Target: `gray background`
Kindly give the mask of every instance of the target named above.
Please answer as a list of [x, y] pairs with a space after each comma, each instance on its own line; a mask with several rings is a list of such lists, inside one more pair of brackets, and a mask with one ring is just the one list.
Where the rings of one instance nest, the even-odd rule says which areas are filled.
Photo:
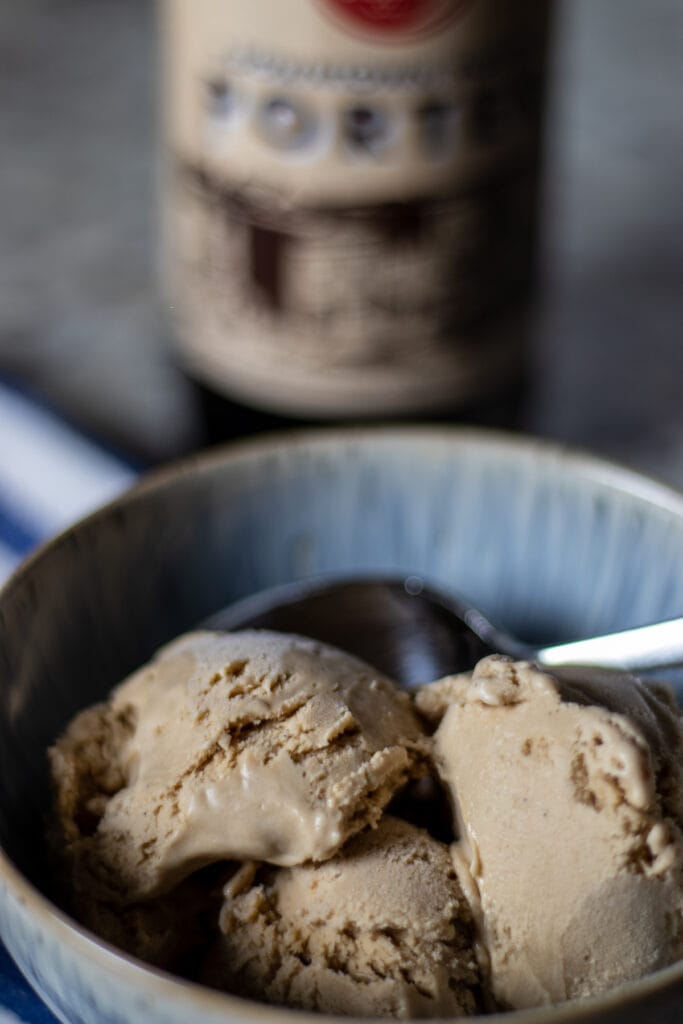
[[[0, 374], [14, 374], [48, 395], [96, 430], [157, 458], [166, 458], [197, 443], [192, 398], [165, 359], [165, 340], [155, 283], [156, 54], [153, 4], [147, 0], [7, 0], [0, 8], [0, 121], [3, 125], [0, 164]], [[568, 0], [560, 5], [552, 82], [543, 247], [543, 286], [533, 389], [524, 414], [524, 429], [606, 453], [683, 486], [683, 200], [683, 145], [679, 114], [683, 89], [683, 4], [678, 0]]]

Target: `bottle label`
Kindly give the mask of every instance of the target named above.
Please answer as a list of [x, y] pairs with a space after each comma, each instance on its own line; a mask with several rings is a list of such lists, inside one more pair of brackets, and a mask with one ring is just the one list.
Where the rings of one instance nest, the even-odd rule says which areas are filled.
[[373, 402], [378, 412], [413, 412], [472, 395], [515, 364], [519, 357], [512, 316], [527, 295], [532, 260], [547, 3], [534, 2], [502, 8], [493, 0], [290, 0], [277, 6], [265, 0], [232, 3], [228, 16], [223, 0], [167, 0], [167, 138], [170, 155], [167, 196], [167, 280], [184, 357], [215, 387], [281, 411], [336, 415], [355, 414]]

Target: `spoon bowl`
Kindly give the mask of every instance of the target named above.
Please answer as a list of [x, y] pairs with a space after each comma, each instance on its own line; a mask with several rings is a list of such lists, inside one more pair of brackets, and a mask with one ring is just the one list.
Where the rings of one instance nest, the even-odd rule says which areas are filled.
[[468, 606], [427, 586], [418, 577], [388, 578], [378, 579], [312, 580], [274, 588], [238, 602], [215, 615], [205, 623], [207, 628], [231, 630], [246, 628], [259, 628], [299, 634], [327, 643], [360, 657], [407, 688], [448, 673], [468, 670], [481, 658], [496, 650], [467, 623]]
[[607, 635], [545, 647], [532, 647], [501, 631], [465, 599], [428, 584], [418, 575], [335, 579], [322, 577], [271, 588], [236, 602], [205, 621], [204, 628], [222, 630], [257, 628], [304, 635], [340, 648], [363, 659], [407, 689], [448, 674], [468, 671], [484, 656], [496, 653], [549, 666], [562, 664], [589, 665], [645, 672], [683, 664], [683, 618]]

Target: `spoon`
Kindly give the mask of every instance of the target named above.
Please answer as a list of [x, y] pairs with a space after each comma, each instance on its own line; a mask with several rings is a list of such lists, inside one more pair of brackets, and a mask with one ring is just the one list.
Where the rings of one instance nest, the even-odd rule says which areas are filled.
[[440, 590], [416, 576], [338, 578], [322, 577], [271, 588], [241, 600], [215, 614], [203, 624], [207, 629], [226, 630], [261, 628], [300, 634], [338, 647], [360, 657], [407, 688], [448, 674], [470, 670], [479, 659], [494, 652], [549, 666], [564, 664], [589, 665], [638, 671], [683, 665], [683, 617], [598, 637], [537, 648], [523, 643], [494, 627], [484, 615], [461, 598]]

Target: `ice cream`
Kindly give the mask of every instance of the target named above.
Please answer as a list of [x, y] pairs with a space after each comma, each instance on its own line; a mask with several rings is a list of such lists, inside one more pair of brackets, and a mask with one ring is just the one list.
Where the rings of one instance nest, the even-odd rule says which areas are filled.
[[481, 1007], [478, 970], [471, 939], [471, 914], [456, 879], [447, 846], [431, 838], [427, 832], [387, 815], [376, 828], [353, 838], [338, 855], [323, 864], [281, 868], [253, 868], [229, 883], [220, 920], [222, 935], [210, 957], [206, 977], [214, 985], [281, 1005], [338, 1014], [398, 1018], [470, 1015]]
[[443, 715], [434, 737], [436, 762], [444, 782], [449, 786], [459, 822], [460, 837], [454, 848], [454, 863], [477, 924], [480, 957], [495, 997], [504, 1008], [522, 1008], [595, 994], [673, 962], [683, 955], [683, 738], [679, 715], [663, 689], [650, 689], [629, 676], [595, 670], [563, 669], [547, 674], [534, 666], [495, 656], [480, 661], [472, 676], [451, 677], [423, 689], [416, 702], [433, 722]]
[[67, 855], [77, 881], [111, 900], [127, 904], [165, 893], [196, 869], [221, 860], [255, 859], [282, 865], [329, 859], [354, 833], [378, 821], [386, 804], [401, 785], [421, 768], [424, 736], [408, 697], [362, 661], [309, 640], [262, 631], [227, 634], [204, 632], [182, 636], [114, 691], [109, 702], [78, 715], [50, 752], [59, 819]]
[[[97, 934], [144, 960], [231, 992], [301, 1009], [362, 1016], [439, 1017], [527, 1007], [594, 995], [683, 957], [683, 729], [675, 703], [664, 687], [649, 687], [624, 674], [574, 669], [544, 670], [494, 655], [468, 673], [434, 681], [411, 698], [357, 658], [308, 639], [265, 631], [232, 633], [198, 632], [181, 637], [114, 690], [108, 700], [78, 714], [50, 751], [56, 810], [51, 842], [67, 907]], [[455, 814], [443, 805], [448, 791]]]

